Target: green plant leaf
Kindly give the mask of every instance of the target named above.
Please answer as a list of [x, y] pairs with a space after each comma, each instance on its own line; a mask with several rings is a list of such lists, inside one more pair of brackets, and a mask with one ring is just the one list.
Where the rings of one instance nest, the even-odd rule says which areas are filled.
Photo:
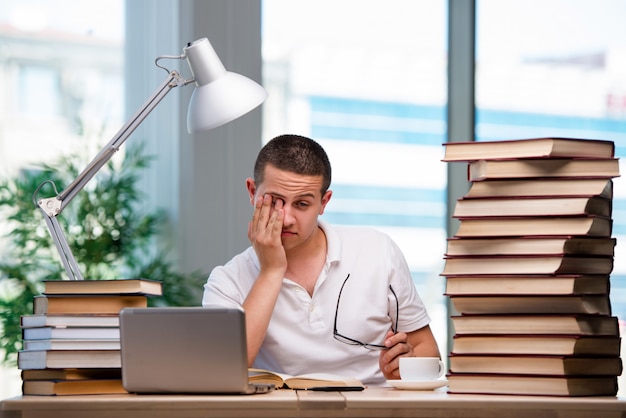
[[[163, 282], [164, 296], [150, 299], [150, 305], [200, 305], [202, 286], [207, 276], [200, 272], [186, 274], [178, 273], [164, 251], [156, 251], [155, 242], [166, 221], [166, 214], [160, 209], [146, 214], [138, 210], [144, 197], [138, 187], [141, 171], [150, 165], [152, 158], [145, 155], [143, 145], [128, 146], [121, 161], [110, 160], [65, 209], [58, 219], [85, 279], [146, 278]], [[61, 158], [52, 164], [42, 164], [34, 169], [22, 171], [18, 176], [0, 181], [0, 215], [7, 222], [6, 246], [0, 259], [0, 340], [5, 348], [4, 363], [14, 365], [16, 361], [16, 354], [21, 348], [20, 316], [32, 313], [32, 298], [43, 290], [42, 281], [67, 278], [40, 210], [34, 205], [32, 194], [44, 181], [52, 180], [60, 192], [75, 179], [86, 164], [78, 153]], [[41, 189], [38, 197], [50, 197], [56, 195], [53, 186], [46, 183]]]

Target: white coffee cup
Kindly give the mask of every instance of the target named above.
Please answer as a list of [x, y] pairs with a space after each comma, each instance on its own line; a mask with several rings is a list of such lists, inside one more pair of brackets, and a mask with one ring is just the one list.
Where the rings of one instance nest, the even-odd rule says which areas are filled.
[[401, 379], [409, 381], [431, 381], [436, 380], [444, 375], [445, 369], [444, 363], [437, 357], [400, 357], [399, 362], [399, 368]]

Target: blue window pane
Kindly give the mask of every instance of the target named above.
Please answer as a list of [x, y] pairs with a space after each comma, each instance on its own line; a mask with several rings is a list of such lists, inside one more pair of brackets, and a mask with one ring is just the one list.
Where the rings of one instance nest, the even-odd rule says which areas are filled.
[[18, 89], [18, 107], [20, 112], [33, 115], [48, 116], [58, 116], [60, 113], [60, 96], [59, 79], [57, 71], [53, 68], [41, 66], [23, 66], [19, 68]]
[[[614, 180], [613, 221], [613, 235], [617, 240], [611, 283], [611, 298], [613, 314], [619, 318], [623, 334], [626, 329], [626, 184], [624, 179], [626, 150], [626, 28], [621, 22], [626, 12], [626, 3], [618, 0], [606, 0], [600, 9], [596, 4], [582, 0], [530, 0], [522, 2], [504, 2], [497, 0], [481, 0], [477, 2], [476, 111], [476, 140], [491, 140], [556, 136], [613, 140], [616, 146], [616, 157], [620, 158], [621, 177]], [[621, 391], [625, 385], [620, 382]]]
[[264, 85], [271, 95], [264, 105], [264, 141], [287, 131], [313, 137], [326, 149], [333, 167], [333, 196], [323, 215], [324, 220], [337, 224], [370, 226], [387, 232], [399, 245], [408, 261], [415, 282], [434, 322], [432, 327], [442, 351], [446, 351], [447, 331], [444, 290], [445, 280], [440, 276], [445, 248], [445, 215], [446, 165], [440, 161], [446, 133], [446, 2], [442, 0], [395, 0], [390, 8], [376, 0], [362, 0], [357, 3], [325, 0], [307, 1], [263, 0], [263, 35]]

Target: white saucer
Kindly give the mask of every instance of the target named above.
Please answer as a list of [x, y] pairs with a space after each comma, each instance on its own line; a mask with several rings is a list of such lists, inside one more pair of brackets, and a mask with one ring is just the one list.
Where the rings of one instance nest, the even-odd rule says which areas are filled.
[[426, 381], [421, 381], [399, 380], [387, 380], [387, 383], [395, 388], [399, 389], [408, 390], [433, 390], [438, 388], [443, 387], [448, 385], [448, 380], [444, 379], [438, 379], [440, 380]]

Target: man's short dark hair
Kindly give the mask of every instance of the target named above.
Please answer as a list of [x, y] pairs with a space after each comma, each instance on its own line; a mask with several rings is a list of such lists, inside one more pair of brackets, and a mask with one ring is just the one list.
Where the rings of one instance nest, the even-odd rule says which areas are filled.
[[330, 187], [331, 179], [331, 166], [327, 155], [323, 147], [313, 140], [303, 136], [290, 134], [286, 134], [275, 137], [271, 140], [262, 148], [257, 157], [254, 168], [254, 179], [257, 186], [263, 183], [265, 167], [270, 164], [280, 170], [287, 171], [300, 175], [313, 176], [322, 176], [322, 187], [321, 192], [322, 196]]

